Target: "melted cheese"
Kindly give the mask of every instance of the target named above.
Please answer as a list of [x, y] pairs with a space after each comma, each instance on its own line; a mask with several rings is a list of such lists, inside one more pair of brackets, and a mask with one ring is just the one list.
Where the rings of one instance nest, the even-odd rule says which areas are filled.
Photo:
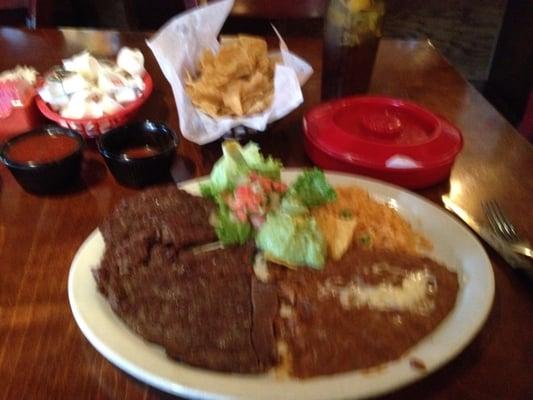
[[259, 252], [258, 252], [256, 256], [254, 261], [253, 268], [254, 273], [258, 280], [265, 283], [269, 281], [269, 275], [268, 266], [265, 258], [263, 253]]
[[285, 318], [287, 319], [292, 318], [294, 314], [294, 310], [293, 309], [290, 305], [285, 303], [281, 303], [279, 310], [279, 314], [281, 318]]
[[405, 274], [400, 285], [393, 285], [390, 283], [383, 283], [375, 285], [370, 285], [358, 282], [351, 282], [343, 286], [335, 285], [330, 282], [326, 282], [319, 290], [319, 294], [323, 296], [332, 296], [337, 298], [344, 309], [359, 308], [365, 306], [378, 311], [408, 311], [416, 313], [424, 314], [431, 311], [435, 305], [428, 295], [431, 291], [432, 283], [435, 279], [426, 269]]

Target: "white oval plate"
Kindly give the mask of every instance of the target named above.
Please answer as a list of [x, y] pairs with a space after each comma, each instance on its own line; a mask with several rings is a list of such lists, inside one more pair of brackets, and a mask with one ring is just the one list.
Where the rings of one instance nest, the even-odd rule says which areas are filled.
[[[78, 251], [72, 263], [69, 275], [68, 288], [69, 299], [74, 317], [84, 335], [95, 348], [112, 363], [138, 379], [167, 392], [182, 396], [211, 399], [303, 399], [308, 400], [354, 398], [373, 396], [391, 391], [423, 377], [456, 356], [473, 338], [482, 326], [490, 310], [494, 294], [494, 278], [489, 259], [477, 239], [461, 224], [444, 211], [418, 195], [379, 181], [347, 174], [327, 173], [328, 181], [334, 185], [357, 185], [369, 191], [375, 199], [387, 202], [394, 207], [417, 229], [433, 242], [432, 257], [458, 272], [461, 280], [461, 286], [455, 308], [437, 329], [402, 358], [372, 372], [352, 372], [301, 380], [292, 379], [280, 380], [268, 374], [260, 375], [246, 375], [219, 373], [191, 367], [168, 358], [161, 347], [147, 342], [128, 328], [113, 312], [98, 290], [90, 270], [97, 266], [105, 248], [101, 234], [96, 230], [88, 237]], [[422, 360], [428, 369], [425, 373], [410, 366], [409, 361], [413, 357]], [[202, 179], [184, 182], [181, 187], [193, 193], [198, 193], [198, 184]], [[283, 171], [283, 180], [290, 183], [300, 171], [296, 169]]]

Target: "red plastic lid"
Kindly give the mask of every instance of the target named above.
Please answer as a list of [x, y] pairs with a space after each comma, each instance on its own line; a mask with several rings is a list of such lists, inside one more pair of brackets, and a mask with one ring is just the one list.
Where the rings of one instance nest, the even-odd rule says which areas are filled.
[[[306, 146], [344, 164], [384, 173], [378, 177], [387, 179], [386, 172], [390, 171], [396, 175], [400, 173], [408, 174], [417, 171], [446, 167], [450, 168], [456, 156], [462, 147], [462, 137], [460, 131], [444, 119], [432, 113], [427, 109], [408, 101], [388, 97], [356, 96], [341, 99], [319, 105], [307, 113], [304, 118], [304, 128], [306, 139]], [[429, 184], [431, 180], [422, 184]]]

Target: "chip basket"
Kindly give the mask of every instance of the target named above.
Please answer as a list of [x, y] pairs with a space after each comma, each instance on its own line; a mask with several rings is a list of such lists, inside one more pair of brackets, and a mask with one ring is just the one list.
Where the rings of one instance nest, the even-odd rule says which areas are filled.
[[63, 117], [52, 109], [49, 106], [38, 94], [36, 97], [36, 103], [38, 108], [45, 117], [55, 122], [62, 127], [69, 128], [77, 131], [87, 138], [97, 137], [101, 134], [126, 123], [137, 113], [139, 109], [150, 95], [153, 89], [153, 82], [149, 74], [145, 72], [143, 78], [145, 84], [145, 88], [140, 97], [124, 106], [122, 110], [110, 115], [105, 115], [99, 118], [93, 118], [75, 119]]

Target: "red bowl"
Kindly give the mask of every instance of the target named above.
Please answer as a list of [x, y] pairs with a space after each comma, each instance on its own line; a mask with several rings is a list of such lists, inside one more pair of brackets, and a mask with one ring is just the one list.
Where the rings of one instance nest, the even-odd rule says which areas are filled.
[[[322, 168], [362, 174], [413, 189], [427, 187], [448, 178], [453, 163], [463, 144], [462, 136], [459, 130], [443, 118], [414, 103], [399, 99], [375, 96], [353, 96], [322, 104], [310, 110], [304, 117], [305, 149], [311, 160]], [[405, 165], [405, 159], [409, 161], [410, 166]], [[399, 158], [404, 162], [397, 163]]]
[[47, 118], [66, 128], [69, 128], [77, 131], [86, 137], [95, 137], [112, 129], [123, 125], [131, 120], [150, 95], [153, 89], [153, 82], [149, 74], [146, 71], [143, 77], [145, 88], [140, 97], [124, 106], [120, 111], [110, 115], [105, 115], [99, 118], [92, 118], [76, 119], [63, 117], [48, 106], [48, 104], [37, 94], [36, 101], [37, 106], [43, 115]]

